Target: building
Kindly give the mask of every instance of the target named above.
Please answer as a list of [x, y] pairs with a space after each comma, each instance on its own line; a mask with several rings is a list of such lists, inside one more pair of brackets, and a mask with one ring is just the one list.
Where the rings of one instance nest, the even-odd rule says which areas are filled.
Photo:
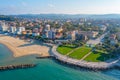
[[110, 44], [113, 45], [117, 44], [119, 42], [115, 39], [111, 40], [110, 39]]
[[98, 32], [94, 31], [92, 31], [91, 36], [91, 38], [95, 38], [98, 34]]
[[117, 32], [116, 35], [118, 40], [120, 40], [120, 32]]
[[1, 23], [0, 26], [0, 31], [7, 32], [8, 32], [9, 28], [9, 26], [4, 23]]
[[18, 27], [17, 30], [17, 34], [20, 34], [18, 35], [22, 34], [23, 31], [25, 31], [25, 27]]
[[105, 31], [107, 28], [107, 26], [103, 25], [101, 27], [100, 25], [100, 30]]
[[32, 30], [26, 30], [27, 35], [32, 35]]
[[38, 33], [39, 31], [39, 29], [38, 28], [34, 28], [33, 31], [33, 33]]
[[63, 29], [62, 26], [56, 31], [60, 33], [64, 30]]
[[98, 32], [92, 31], [80, 31], [76, 32], [76, 39], [79, 40], [84, 40], [91, 39], [95, 38], [98, 34]]
[[13, 26], [11, 26], [10, 29], [10, 33], [15, 34], [16, 34], [17, 28]]
[[27, 31], [22, 31], [22, 34], [25, 35], [27, 34]]
[[116, 38], [117, 38], [116, 34], [111, 34], [109, 38], [110, 40], [110, 44], [113, 45], [117, 44], [118, 42]]
[[71, 34], [71, 38], [73, 41], [76, 40], [76, 31], [72, 31]]
[[50, 31], [50, 25], [48, 23], [45, 27], [45, 29], [46, 31]]
[[57, 32], [55, 38], [59, 39], [63, 37], [63, 33], [61, 33]]
[[48, 32], [48, 38], [51, 39], [55, 39], [55, 35], [56, 31], [53, 29], [49, 31]]
[[115, 38], [117, 37], [116, 34], [111, 34], [109, 38], [111, 40], [117, 39]]
[[39, 30], [39, 31], [41, 35], [43, 31], [43, 27], [40, 27]]
[[81, 34], [76, 34], [76, 40], [84, 40], [84, 41], [88, 40], [88, 39], [87, 35]]
[[71, 40], [72, 39], [71, 32], [66, 32], [66, 37], [65, 38], [69, 40]]

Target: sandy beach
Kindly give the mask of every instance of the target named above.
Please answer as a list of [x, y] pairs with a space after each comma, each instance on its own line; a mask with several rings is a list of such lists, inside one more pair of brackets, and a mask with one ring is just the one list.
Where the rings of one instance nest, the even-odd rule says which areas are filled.
[[21, 39], [8, 36], [0, 36], [0, 43], [1, 43], [5, 45], [13, 52], [13, 56], [15, 57], [19, 57], [27, 55], [38, 54], [42, 56], [49, 56], [48, 50], [49, 52], [49, 47], [38, 44], [35, 44], [35, 42], [32, 43], [22, 40]]

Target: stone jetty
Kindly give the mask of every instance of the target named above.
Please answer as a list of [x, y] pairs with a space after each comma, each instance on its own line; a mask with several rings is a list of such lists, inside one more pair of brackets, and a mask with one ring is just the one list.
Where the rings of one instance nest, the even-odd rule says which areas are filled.
[[36, 64], [22, 64], [18, 65], [12, 65], [4, 66], [0, 66], [0, 71], [10, 70], [19, 69], [31, 68], [36, 66]]
[[52, 55], [48, 55], [50, 56], [37, 56], [36, 59], [42, 59], [49, 58], [53, 58], [55, 56]]

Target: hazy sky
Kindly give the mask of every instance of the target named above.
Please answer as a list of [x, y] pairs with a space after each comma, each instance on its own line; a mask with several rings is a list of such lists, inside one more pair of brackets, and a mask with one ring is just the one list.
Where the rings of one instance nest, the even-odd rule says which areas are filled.
[[120, 14], [120, 0], [0, 0], [0, 14], [34, 14], [47, 13], [51, 13], [62, 14], [60, 13], [69, 14], [108, 14], [108, 13], [110, 14], [115, 13]]

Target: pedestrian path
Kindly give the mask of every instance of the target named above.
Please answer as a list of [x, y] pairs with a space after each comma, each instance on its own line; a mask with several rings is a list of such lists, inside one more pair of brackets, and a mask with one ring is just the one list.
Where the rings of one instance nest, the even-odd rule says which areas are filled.
[[76, 50], [80, 48], [79, 46], [78, 48], [76, 48], [66, 54], [66, 56], [70, 55], [72, 53]]
[[84, 60], [85, 58], [89, 56], [92, 52], [90, 52], [84, 56], [80, 61]]

